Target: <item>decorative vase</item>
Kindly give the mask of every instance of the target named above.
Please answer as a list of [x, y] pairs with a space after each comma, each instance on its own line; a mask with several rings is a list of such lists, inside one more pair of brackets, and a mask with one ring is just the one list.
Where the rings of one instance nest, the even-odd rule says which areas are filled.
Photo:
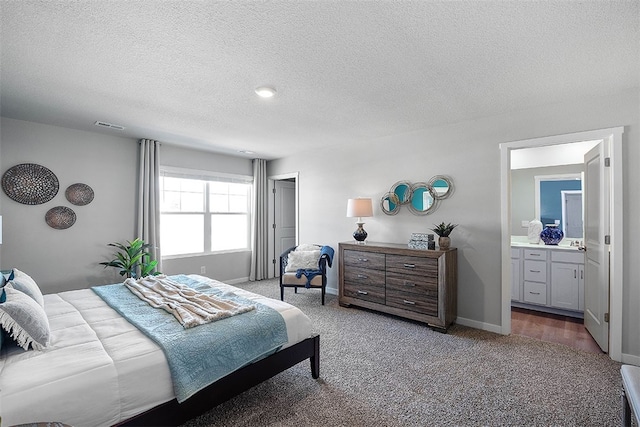
[[538, 220], [535, 219], [529, 222], [528, 231], [528, 239], [529, 243], [534, 244], [538, 244], [540, 241], [540, 236], [543, 229], [542, 223]]
[[546, 224], [545, 227], [540, 234], [540, 237], [545, 244], [546, 245], [557, 245], [563, 239], [564, 235], [563, 231], [555, 224]]
[[440, 236], [438, 240], [438, 243], [440, 250], [444, 250], [449, 249], [451, 242], [450, 238], [448, 237]]

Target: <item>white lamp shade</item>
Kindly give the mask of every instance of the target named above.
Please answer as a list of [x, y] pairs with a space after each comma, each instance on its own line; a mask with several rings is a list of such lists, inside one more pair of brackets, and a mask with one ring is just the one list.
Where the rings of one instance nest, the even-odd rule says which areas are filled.
[[369, 198], [356, 198], [352, 199], [348, 199], [347, 208], [347, 217], [372, 217], [373, 215], [372, 200]]

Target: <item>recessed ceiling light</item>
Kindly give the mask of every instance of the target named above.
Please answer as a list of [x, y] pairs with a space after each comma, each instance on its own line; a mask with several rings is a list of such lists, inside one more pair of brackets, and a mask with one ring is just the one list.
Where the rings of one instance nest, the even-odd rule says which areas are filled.
[[238, 150], [239, 153], [246, 154], [255, 154], [255, 152], [248, 150]]
[[262, 86], [257, 88], [256, 87], [255, 91], [257, 95], [263, 98], [270, 98], [274, 96], [275, 96], [276, 92], [275, 88], [267, 86]]

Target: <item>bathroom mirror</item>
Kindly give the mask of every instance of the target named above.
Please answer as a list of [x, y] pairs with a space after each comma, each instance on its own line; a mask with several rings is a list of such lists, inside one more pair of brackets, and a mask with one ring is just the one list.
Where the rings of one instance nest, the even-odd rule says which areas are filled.
[[432, 189], [433, 195], [436, 199], [444, 199], [448, 197], [452, 194], [453, 190], [452, 182], [450, 178], [446, 176], [442, 175], [437, 175], [432, 178], [429, 183], [430, 188]]
[[390, 192], [397, 197], [397, 204], [401, 205], [409, 203], [411, 199], [411, 183], [404, 181], [399, 181], [391, 187]]
[[411, 189], [412, 195], [411, 200], [408, 206], [411, 212], [416, 215], [426, 215], [433, 209], [435, 209], [436, 199], [433, 191], [427, 183], [415, 183]]
[[565, 238], [583, 239], [583, 215], [582, 182], [581, 174], [575, 173], [534, 176], [535, 186], [535, 217], [540, 219], [543, 225], [557, 223], [564, 234]]
[[399, 200], [396, 194], [391, 192], [387, 192], [382, 198], [381, 201], [381, 208], [384, 213], [388, 215], [394, 215], [398, 213], [400, 209], [400, 205]]

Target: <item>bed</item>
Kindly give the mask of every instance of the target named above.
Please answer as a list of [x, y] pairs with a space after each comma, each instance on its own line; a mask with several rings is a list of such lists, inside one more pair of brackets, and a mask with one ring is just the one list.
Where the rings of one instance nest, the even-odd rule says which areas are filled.
[[123, 317], [91, 289], [76, 290], [42, 296], [50, 330], [49, 344], [43, 351], [33, 350], [26, 351], [16, 346], [3, 346], [0, 352], [0, 414], [3, 426], [35, 422], [54, 421], [76, 426], [147, 425], [176, 425], [194, 417], [300, 362], [310, 359], [312, 378], [319, 377], [319, 336], [312, 333], [311, 320], [296, 307], [284, 302], [268, 298], [198, 275], [187, 275], [189, 279], [196, 280], [221, 292], [232, 292], [245, 299], [273, 309], [281, 315], [286, 327], [286, 342], [275, 352], [243, 366], [198, 391], [183, 402], [178, 403], [167, 358], [160, 346]]

